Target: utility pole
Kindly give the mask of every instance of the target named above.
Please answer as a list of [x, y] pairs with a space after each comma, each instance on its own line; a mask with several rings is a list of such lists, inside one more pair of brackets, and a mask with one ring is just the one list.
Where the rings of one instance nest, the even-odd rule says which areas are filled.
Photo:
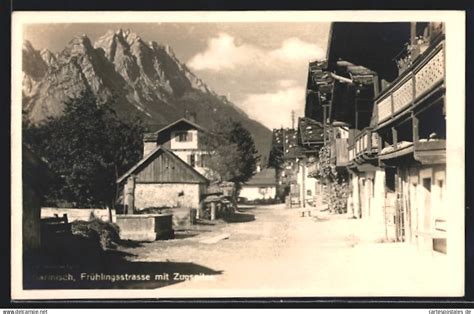
[[295, 129], [295, 112], [293, 109], [291, 112], [292, 128], [293, 129]]

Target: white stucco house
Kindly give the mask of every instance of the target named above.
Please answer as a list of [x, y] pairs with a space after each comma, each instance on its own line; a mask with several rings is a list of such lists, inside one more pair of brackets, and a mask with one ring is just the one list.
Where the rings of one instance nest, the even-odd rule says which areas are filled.
[[268, 168], [256, 173], [253, 177], [243, 184], [240, 192], [239, 196], [245, 198], [249, 201], [252, 201], [262, 199], [274, 199], [276, 196], [277, 186], [277, 182], [275, 169], [271, 168]]
[[202, 138], [206, 130], [191, 120], [185, 118], [181, 118], [174, 122], [161, 128], [155, 132], [145, 134], [144, 139], [144, 157], [157, 147], [160, 146], [170, 151], [201, 174], [205, 176], [208, 172], [207, 162], [209, 154], [203, 146], [202, 142]]

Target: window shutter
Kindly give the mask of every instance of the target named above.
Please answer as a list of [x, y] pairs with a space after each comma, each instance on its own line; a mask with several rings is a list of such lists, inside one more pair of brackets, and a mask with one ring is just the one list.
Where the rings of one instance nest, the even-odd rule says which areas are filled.
[[187, 134], [187, 141], [191, 142], [192, 140], [192, 134], [193, 136], [192, 132], [188, 131]]
[[200, 167], [202, 167], [201, 161], [202, 161], [201, 155], [200, 154], [196, 154], [196, 164]]

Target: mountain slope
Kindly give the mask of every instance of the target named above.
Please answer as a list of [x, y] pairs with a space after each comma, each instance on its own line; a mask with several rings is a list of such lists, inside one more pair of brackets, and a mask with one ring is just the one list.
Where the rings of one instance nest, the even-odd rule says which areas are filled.
[[146, 43], [136, 34], [129, 31], [118, 30], [107, 32], [93, 44], [87, 35], [75, 36], [61, 52], [55, 54], [47, 50], [37, 51], [29, 42], [25, 42], [23, 48], [23, 110], [28, 119], [35, 123], [40, 123], [48, 117], [54, 117], [62, 114], [64, 103], [87, 90], [91, 91], [101, 103], [113, 103], [119, 115], [140, 117], [152, 131], [154, 125], [169, 123], [183, 116], [186, 111], [195, 112], [198, 123], [206, 126], [216, 119], [232, 118], [241, 122], [252, 134], [260, 154], [265, 158], [270, 148], [271, 132], [260, 123], [249, 118], [243, 111], [223, 97], [218, 95], [178, 60], [170, 47], [161, 45], [154, 41]]

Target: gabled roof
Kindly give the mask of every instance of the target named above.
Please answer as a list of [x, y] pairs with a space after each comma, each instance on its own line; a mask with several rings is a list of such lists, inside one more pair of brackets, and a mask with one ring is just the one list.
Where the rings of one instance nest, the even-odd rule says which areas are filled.
[[160, 152], [165, 154], [169, 156], [175, 160], [184, 167], [188, 168], [188, 170], [192, 171], [193, 175], [197, 177], [200, 181], [205, 182], [209, 182], [209, 180], [180, 158], [170, 151], [160, 146], [158, 146], [146, 156], [138, 162], [130, 169], [117, 180], [116, 183], [120, 183], [131, 175], [139, 171], [143, 165], [157, 157]]
[[283, 133], [284, 149], [284, 153], [283, 158], [286, 159], [290, 159], [297, 158], [304, 155], [304, 151], [302, 147], [298, 144], [298, 135], [297, 130], [293, 129], [285, 129]]
[[181, 118], [170, 124], [162, 128], [155, 132], [153, 133], [156, 135], [180, 123], [185, 123], [201, 131], [206, 132], [206, 130], [199, 125], [185, 118]]
[[266, 168], [256, 174], [246, 182], [245, 181], [244, 186], [248, 185], [257, 186], [265, 186], [276, 185], [277, 183], [276, 177], [276, 173], [275, 169], [271, 168]]
[[273, 129], [272, 136], [272, 145], [275, 146], [282, 147], [283, 145], [283, 129]]
[[398, 70], [396, 65], [392, 58], [398, 54], [406, 42], [410, 41], [410, 22], [332, 22], [328, 40], [327, 57], [329, 70], [333, 71], [338, 60], [346, 60], [354, 64], [362, 65], [377, 72], [379, 77], [392, 82], [398, 75]]
[[302, 144], [318, 144], [324, 142], [324, 128], [323, 124], [315, 120], [305, 117], [300, 117], [298, 123], [299, 131], [301, 139]]

